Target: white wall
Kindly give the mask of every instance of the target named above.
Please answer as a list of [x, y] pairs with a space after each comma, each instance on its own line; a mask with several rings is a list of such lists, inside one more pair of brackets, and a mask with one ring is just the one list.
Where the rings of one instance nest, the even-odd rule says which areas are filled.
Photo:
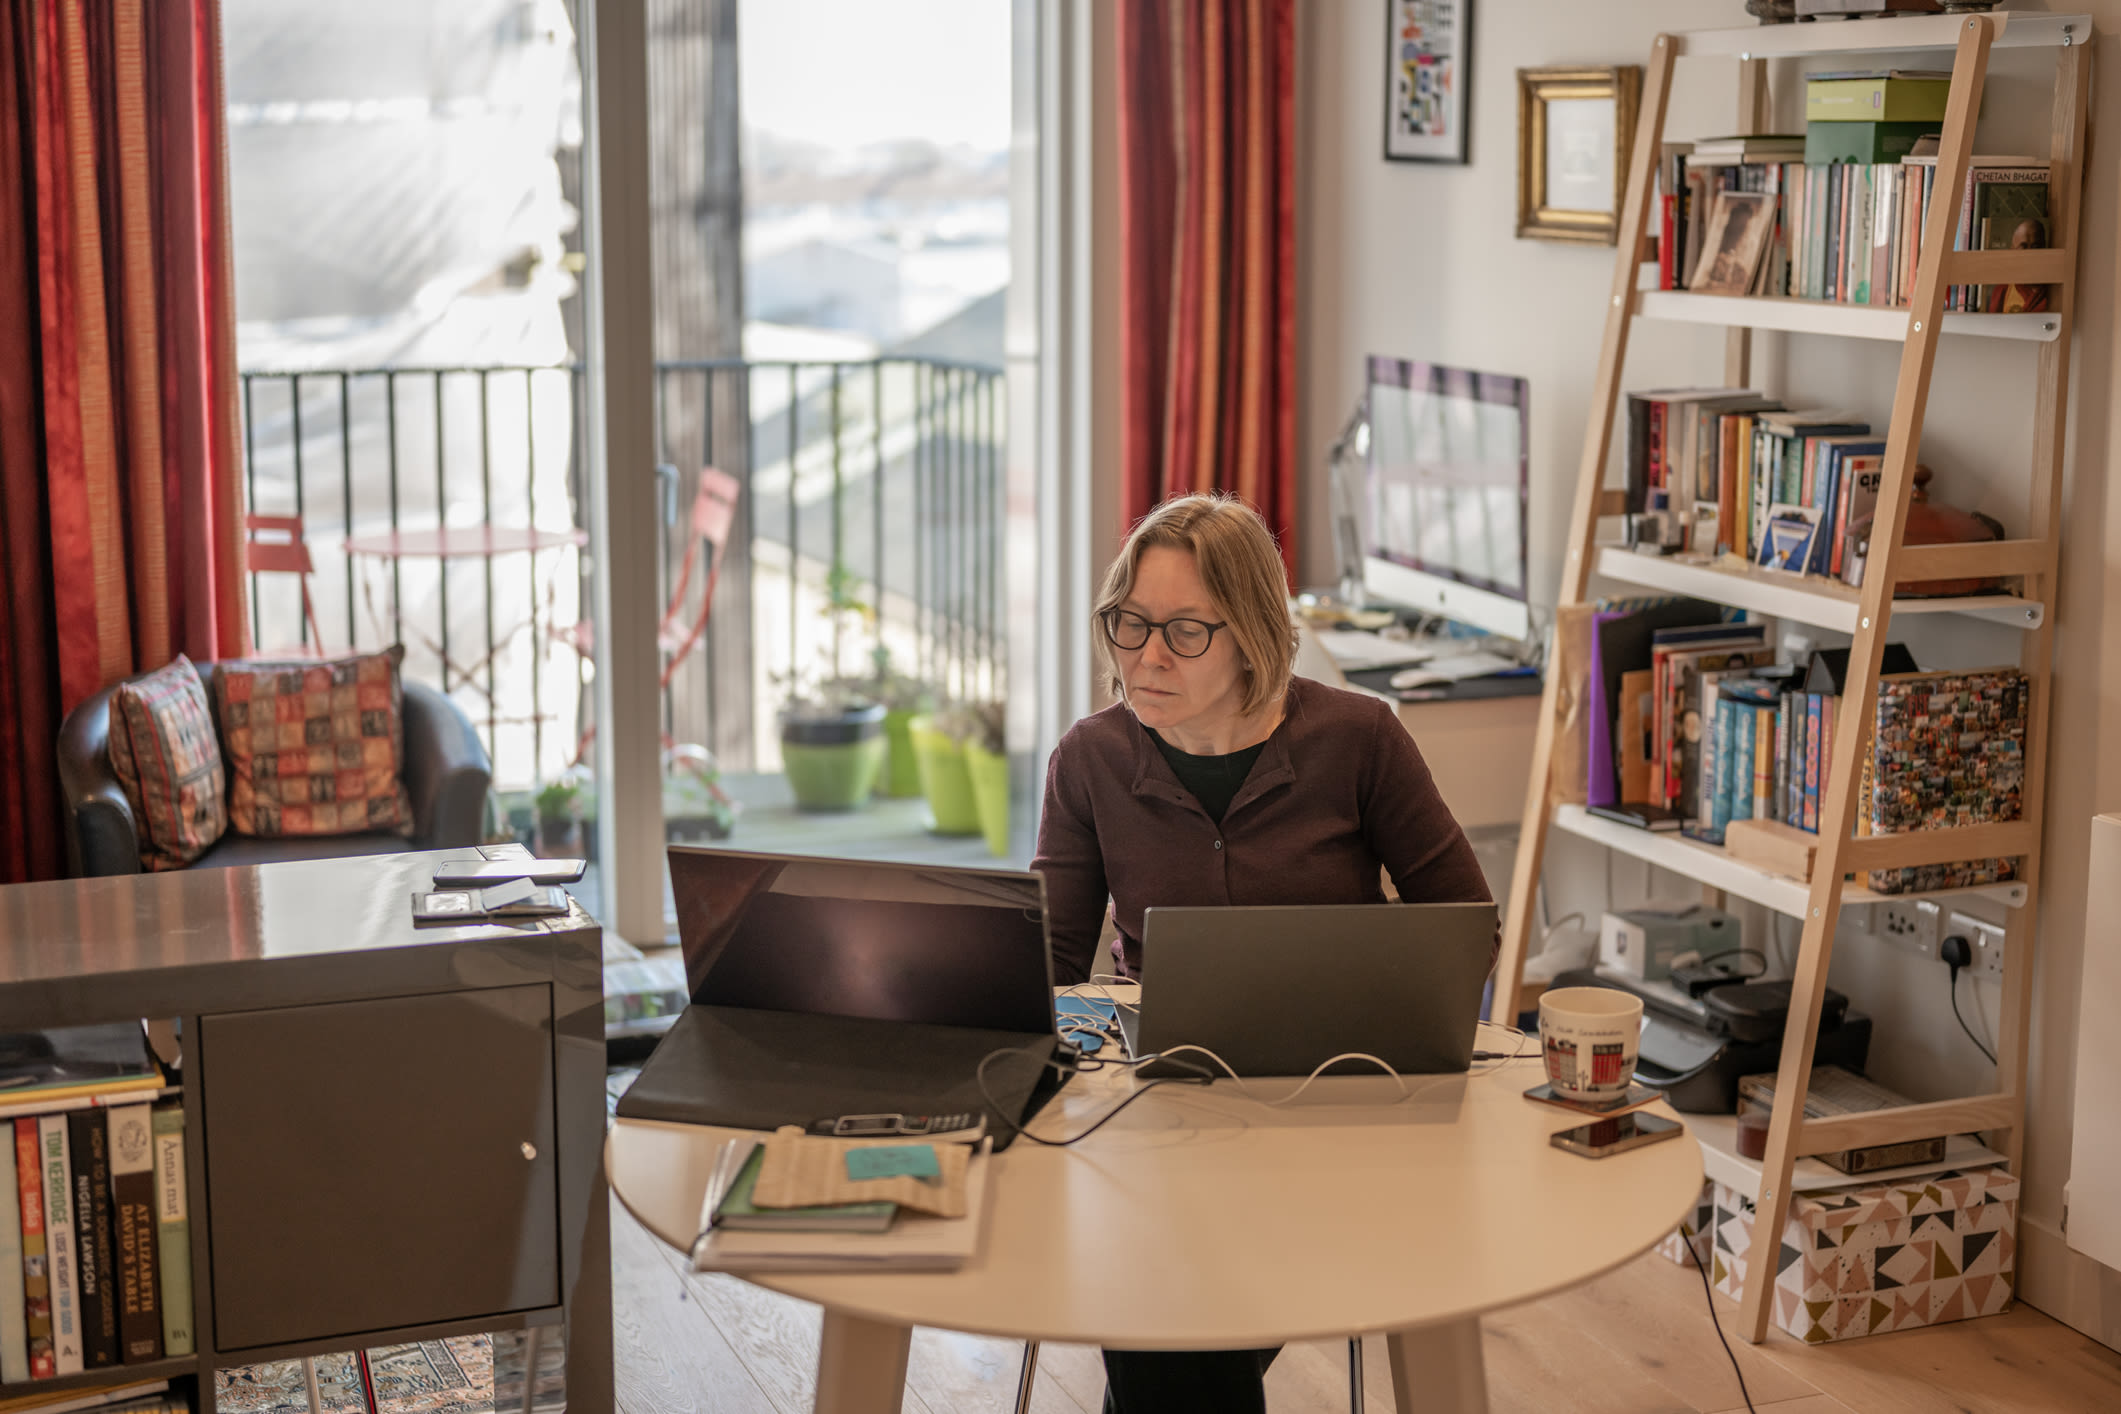
[[[1383, 7], [1329, 0], [1304, 6], [1298, 81], [1299, 453], [1303, 470], [1301, 579], [1316, 584], [1333, 578], [1323, 452], [1360, 391], [1363, 355], [1383, 353], [1522, 376], [1531, 380], [1531, 581], [1534, 601], [1552, 604], [1612, 269], [1612, 249], [1515, 240], [1516, 68], [1553, 64], [1644, 63], [1658, 29], [1749, 24], [1739, 0], [1640, 0], [1624, 5], [1565, 0], [1484, 0], [1477, 6], [1469, 166], [1390, 163], [1382, 160]], [[2110, 913], [2086, 911], [2089, 817], [2121, 807], [2121, 615], [2105, 612], [2121, 578], [2121, 500], [2105, 493], [2116, 406], [2115, 163], [2095, 159], [2121, 135], [2121, 85], [2096, 83], [2097, 66], [2116, 61], [2121, 0], [2046, 6], [2096, 15], [2093, 143], [2083, 223], [2070, 468], [2065, 491], [2064, 583], [2057, 610], [2057, 673], [2033, 1025], [2020, 1293], [2037, 1306], [2121, 1346], [2121, 1275], [2069, 1253], [2059, 1238], [2071, 1127], [2077, 984], [2086, 927], [2114, 928]], [[1940, 499], [1996, 514], [2013, 534], [2024, 534], [2034, 363], [2030, 351], [1948, 339], [1938, 360], [1923, 451]], [[1872, 1073], [1919, 1099], [1986, 1090], [1994, 1075], [1951, 1018], [1944, 969], [1855, 936], [1841, 940], [1830, 979], [1876, 1019]], [[1890, 410], [1898, 347], [1796, 336], [1756, 340], [1755, 380], [1797, 404], [1854, 406], [1881, 426]], [[1644, 893], [1686, 897], [1694, 886], [1558, 836], [1548, 852], [1551, 914], [1625, 905]], [[1998, 52], [1978, 144], [1987, 152], [2046, 151], [2052, 56]], [[1636, 323], [1624, 386], [1720, 382], [1723, 331]], [[1735, 126], [1735, 60], [1680, 60], [1667, 130], [1673, 138], [1727, 133]], [[1912, 625], [1902, 634], [1926, 667], [2016, 661], [2012, 631], [1987, 627], [1926, 635]], [[1778, 131], [1801, 124], [1801, 87], [1795, 65], [1779, 65], [1771, 80]], [[1992, 1037], [1997, 991], [1962, 980], [1962, 1003]]]

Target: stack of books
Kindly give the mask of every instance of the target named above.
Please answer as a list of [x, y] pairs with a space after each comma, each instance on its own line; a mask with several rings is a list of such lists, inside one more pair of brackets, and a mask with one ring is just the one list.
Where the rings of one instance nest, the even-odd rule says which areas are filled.
[[167, 1088], [139, 1022], [0, 1036], [0, 1183], [0, 1384], [11, 1385], [190, 1354], [194, 1347], [181, 1101], [151, 1102]]
[[190, 1414], [190, 1403], [184, 1396], [170, 1391], [167, 1379], [128, 1382], [94, 1389], [67, 1388], [33, 1392], [0, 1401], [0, 1414], [75, 1414], [79, 1411], [94, 1411], [98, 1414]]

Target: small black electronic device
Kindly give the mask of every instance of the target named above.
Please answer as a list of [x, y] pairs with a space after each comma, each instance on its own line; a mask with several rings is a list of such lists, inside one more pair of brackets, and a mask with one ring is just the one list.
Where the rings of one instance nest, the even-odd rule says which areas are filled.
[[436, 865], [432, 885], [437, 888], [473, 886], [525, 878], [538, 884], [560, 884], [578, 882], [584, 876], [586, 861], [581, 859], [514, 858], [495, 860], [463, 858], [443, 860]]
[[1553, 1134], [1550, 1141], [1554, 1147], [1594, 1159], [1655, 1143], [1676, 1136], [1684, 1128], [1677, 1122], [1639, 1111], [1597, 1121]]
[[985, 1116], [976, 1113], [963, 1112], [943, 1115], [914, 1115], [891, 1113], [849, 1115], [815, 1121], [810, 1127], [811, 1133], [822, 1136], [859, 1138], [907, 1136], [939, 1138], [955, 1142], [974, 1142], [985, 1133]]

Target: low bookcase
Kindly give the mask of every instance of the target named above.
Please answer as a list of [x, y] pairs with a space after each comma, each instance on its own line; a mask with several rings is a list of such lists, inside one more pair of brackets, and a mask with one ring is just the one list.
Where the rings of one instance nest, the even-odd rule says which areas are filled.
[[427, 886], [438, 854], [405, 854], [0, 887], [0, 1032], [143, 1018], [174, 1020], [179, 1041], [196, 1354], [5, 1386], [0, 1397], [158, 1377], [194, 1379], [197, 1414], [212, 1414], [219, 1368], [469, 1333], [554, 1328], [566, 1339], [567, 1405], [578, 1414], [608, 1414], [613, 1409], [608, 1208], [600, 1158], [605, 1117], [601, 929], [584, 913], [511, 925], [415, 928], [409, 896]]

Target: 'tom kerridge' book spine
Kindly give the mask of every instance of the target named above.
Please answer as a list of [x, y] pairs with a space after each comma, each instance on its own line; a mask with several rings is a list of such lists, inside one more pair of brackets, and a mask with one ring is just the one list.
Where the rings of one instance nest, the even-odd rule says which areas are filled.
[[42, 1194], [42, 1170], [38, 1120], [31, 1118], [16, 1119], [14, 1129], [19, 1201], [21, 1210], [26, 1342], [30, 1374], [33, 1379], [53, 1378], [57, 1373], [54, 1359]]
[[43, 1116], [39, 1121], [43, 1156], [46, 1238], [49, 1269], [53, 1344], [56, 1373], [62, 1377], [83, 1370], [78, 1281], [75, 1263], [74, 1225], [67, 1122], [64, 1114]]
[[128, 1364], [160, 1359], [161, 1349], [151, 1107], [144, 1103], [113, 1107], [108, 1111], [114, 1217], [113, 1221], [119, 1277], [117, 1288], [122, 1359]]
[[156, 1218], [160, 1264], [160, 1298], [165, 1356], [173, 1357], [194, 1353], [193, 1305], [185, 1166], [183, 1113], [180, 1104], [155, 1105], [152, 1120], [155, 1162]]
[[71, 1154], [84, 1366], [98, 1368], [118, 1364], [118, 1335], [114, 1283], [107, 1135], [102, 1114], [91, 1108], [72, 1112], [68, 1117]]
[[[0, 1383], [17, 1384], [29, 1381], [21, 1241], [22, 1229], [17, 1184], [16, 1163], [12, 1143], [0, 1143]], [[12, 1130], [7, 1129], [7, 1138], [12, 1139]]]

